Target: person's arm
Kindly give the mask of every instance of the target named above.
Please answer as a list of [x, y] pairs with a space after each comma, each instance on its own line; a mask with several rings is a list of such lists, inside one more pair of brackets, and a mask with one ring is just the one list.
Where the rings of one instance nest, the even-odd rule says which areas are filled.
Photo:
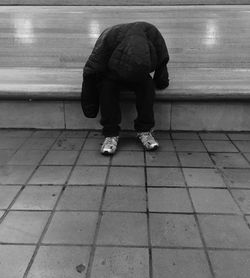
[[98, 79], [97, 81], [97, 76], [94, 74], [85, 76], [84, 75], [82, 85], [81, 100], [81, 104], [84, 115], [89, 118], [94, 118], [97, 116], [99, 109], [99, 94], [97, 85]]
[[164, 89], [168, 87], [169, 85], [169, 76], [168, 72], [167, 63], [165, 60], [158, 68], [156, 68], [153, 79], [155, 84], [155, 87], [158, 89]]

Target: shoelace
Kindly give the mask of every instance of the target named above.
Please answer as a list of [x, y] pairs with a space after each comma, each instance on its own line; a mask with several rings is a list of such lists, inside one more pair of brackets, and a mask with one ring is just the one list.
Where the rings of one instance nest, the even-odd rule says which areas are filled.
[[118, 138], [116, 137], [106, 137], [104, 144], [105, 145], [108, 147], [110, 147], [114, 145], [117, 145]]
[[141, 134], [140, 137], [143, 143], [150, 143], [155, 141], [155, 140], [151, 133], [149, 132], [145, 132]]

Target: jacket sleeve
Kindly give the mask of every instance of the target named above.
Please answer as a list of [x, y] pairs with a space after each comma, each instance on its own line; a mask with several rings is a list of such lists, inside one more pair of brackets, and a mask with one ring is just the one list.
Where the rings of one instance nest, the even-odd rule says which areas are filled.
[[155, 87], [158, 89], [164, 89], [169, 86], [169, 76], [168, 72], [167, 63], [165, 60], [158, 68], [156, 68], [153, 79], [155, 84]]
[[81, 98], [81, 104], [82, 110], [85, 116], [89, 118], [94, 118], [97, 116], [99, 109], [99, 95], [97, 83], [98, 82], [97, 78], [95, 74], [94, 74], [83, 77], [82, 87]]

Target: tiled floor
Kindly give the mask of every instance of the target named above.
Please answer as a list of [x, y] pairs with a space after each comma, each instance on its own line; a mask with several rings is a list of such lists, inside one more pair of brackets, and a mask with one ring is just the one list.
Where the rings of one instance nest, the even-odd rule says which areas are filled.
[[160, 278], [164, 277], [179, 278], [248, 278], [250, 271], [250, 133], [231, 133], [159, 132], [155, 134], [162, 147], [156, 152], [145, 152], [138, 143], [133, 132], [122, 132], [117, 154], [113, 157], [103, 157], [99, 152], [102, 136], [97, 131], [27, 130], [0, 130], [0, 277], [9, 278], [83, 278]]

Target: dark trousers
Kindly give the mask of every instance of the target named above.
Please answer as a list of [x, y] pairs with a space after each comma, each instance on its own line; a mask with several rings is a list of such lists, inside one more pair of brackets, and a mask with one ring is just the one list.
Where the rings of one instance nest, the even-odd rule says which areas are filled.
[[138, 83], [126, 83], [106, 78], [104, 78], [99, 85], [100, 106], [101, 118], [100, 122], [103, 127], [103, 135], [106, 137], [117, 136], [119, 135], [121, 119], [120, 100], [120, 91], [123, 89], [128, 89], [134, 91], [136, 98], [136, 103], [137, 117], [134, 122], [134, 127], [137, 132], [143, 132], [150, 131], [154, 126], [154, 112], [153, 107], [155, 94], [155, 90], [153, 80], [149, 74], [147, 79], [142, 82]]

